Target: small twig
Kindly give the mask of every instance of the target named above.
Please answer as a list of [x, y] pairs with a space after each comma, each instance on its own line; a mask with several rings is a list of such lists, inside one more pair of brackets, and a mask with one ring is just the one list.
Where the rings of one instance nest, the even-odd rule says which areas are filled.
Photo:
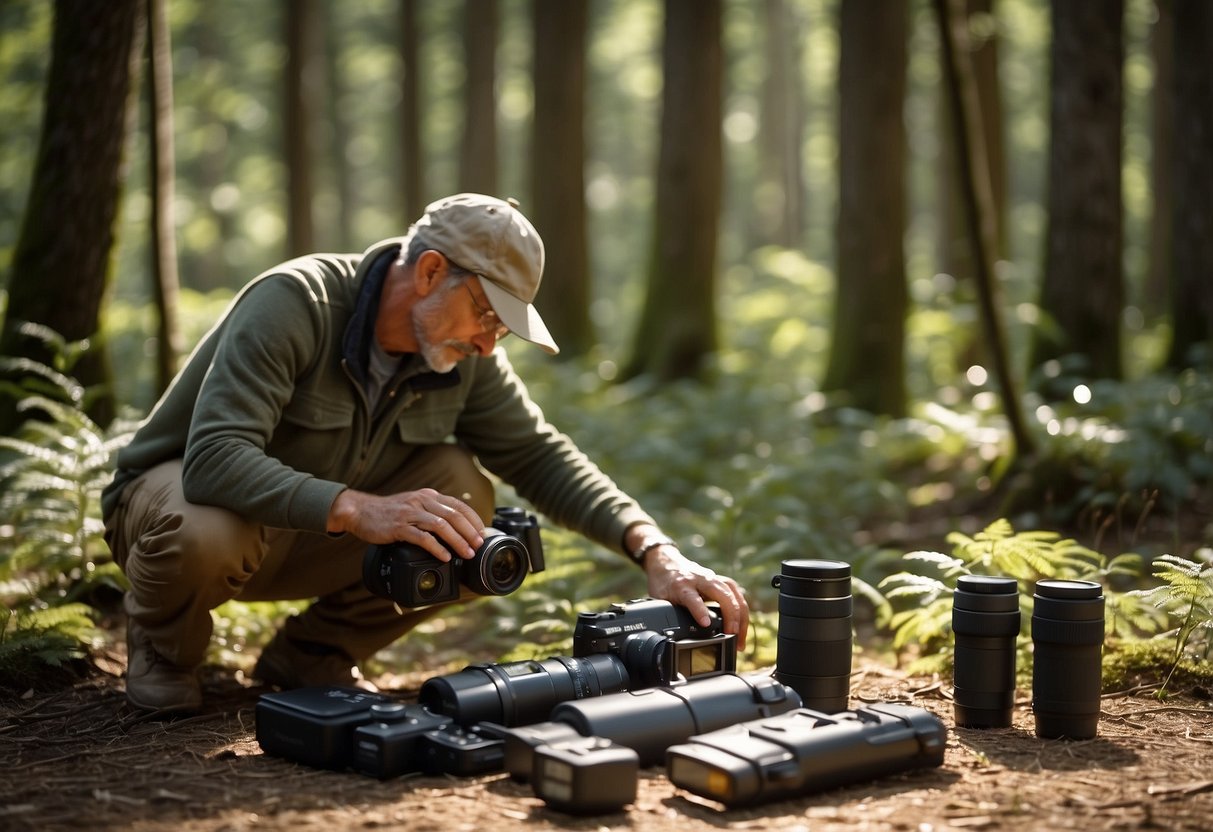
[[1109, 717], [1120, 718], [1136, 716], [1162, 712], [1174, 712], [1206, 717], [1213, 718], [1213, 710], [1205, 708], [1188, 708], [1177, 706], [1161, 706], [1163, 707], [1150, 708], [1127, 712], [1120, 714], [1110, 714], [1102, 710], [1100, 715], [1105, 715]]

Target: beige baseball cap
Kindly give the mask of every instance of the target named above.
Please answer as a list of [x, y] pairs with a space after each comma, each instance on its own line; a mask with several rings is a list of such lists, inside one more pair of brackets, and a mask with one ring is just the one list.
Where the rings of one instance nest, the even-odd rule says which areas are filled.
[[423, 217], [415, 223], [414, 230], [430, 247], [442, 253], [455, 264], [476, 274], [494, 311], [511, 332], [555, 355], [560, 351], [532, 302], [541, 284], [545, 255], [543, 242], [532, 224], [518, 209], [518, 203], [475, 193], [461, 193], [441, 199], [428, 205]]

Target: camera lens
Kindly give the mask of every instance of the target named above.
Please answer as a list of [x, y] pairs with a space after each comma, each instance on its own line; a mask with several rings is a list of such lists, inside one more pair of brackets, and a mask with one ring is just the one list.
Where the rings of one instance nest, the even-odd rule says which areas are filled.
[[1101, 678], [1101, 655], [1104, 636], [1104, 599], [1100, 583], [1080, 580], [1041, 580], [1036, 583], [1031, 628], [1034, 645], [1033, 672], [1033, 706], [1037, 735], [1043, 738], [1089, 739], [1096, 735], [1100, 706]]
[[782, 561], [780, 574], [772, 578], [772, 586], [779, 588], [779, 618], [775, 677], [798, 693], [807, 708], [827, 712], [845, 711], [848, 705], [852, 646], [852, 618], [851, 573], [849, 564], [842, 561], [798, 559]]
[[531, 724], [545, 720], [557, 703], [625, 690], [629, 683], [629, 676], [621, 660], [616, 655], [603, 653], [579, 658], [559, 656], [537, 661], [474, 665], [456, 673], [432, 678], [423, 683], [419, 693], [419, 702], [431, 711], [444, 714], [465, 725], [485, 721], [507, 726]]
[[416, 579], [416, 587], [418, 595], [422, 598], [427, 600], [435, 596], [440, 591], [442, 584], [442, 577], [436, 570], [428, 569], [421, 572]]
[[955, 635], [954, 688], [954, 712], [956, 725], [968, 728], [1002, 728], [1011, 726], [1014, 701], [1016, 662], [1016, 638], [1021, 627], [1017, 581], [1010, 578], [976, 575], [959, 577], [953, 596], [952, 627]]
[[631, 679], [631, 687], [638, 688], [669, 684], [671, 680], [667, 676], [665, 661], [670, 639], [658, 632], [650, 630], [630, 635], [625, 639], [621, 656]]
[[473, 558], [463, 564], [462, 581], [468, 588], [480, 595], [504, 595], [512, 593], [523, 583], [528, 571], [527, 553], [521, 541], [492, 527], [484, 529], [484, 541]]

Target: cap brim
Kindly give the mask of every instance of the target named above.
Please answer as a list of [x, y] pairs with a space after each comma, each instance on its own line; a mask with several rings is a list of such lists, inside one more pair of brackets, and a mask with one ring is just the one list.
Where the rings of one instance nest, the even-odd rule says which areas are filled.
[[523, 339], [535, 344], [551, 354], [559, 354], [559, 349], [533, 304], [527, 303], [516, 297], [481, 275], [476, 275], [493, 309], [506, 327], [514, 334]]

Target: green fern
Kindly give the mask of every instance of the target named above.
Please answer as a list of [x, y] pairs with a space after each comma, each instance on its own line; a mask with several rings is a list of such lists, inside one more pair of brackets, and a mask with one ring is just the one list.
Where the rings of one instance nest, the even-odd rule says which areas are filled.
[[1164, 582], [1159, 586], [1130, 593], [1150, 603], [1164, 614], [1170, 622], [1179, 622], [1173, 631], [1174, 643], [1169, 662], [1170, 667], [1158, 695], [1163, 696], [1187, 652], [1196, 660], [1207, 663], [1213, 650], [1213, 549], [1203, 549], [1196, 553], [1197, 561], [1169, 554], [1160, 556], [1153, 561], [1153, 575]]
[[[104, 431], [82, 411], [85, 394], [78, 384], [55, 368], [41, 367], [37, 377], [53, 390], [46, 395], [27, 395], [18, 403], [19, 411], [39, 417], [27, 420], [18, 436], [0, 438], [0, 602], [5, 610], [0, 638], [0, 670], [14, 678], [28, 678], [36, 665], [56, 667], [84, 655], [96, 635], [86, 602], [105, 586], [120, 592], [126, 584], [105, 543], [99, 505], [101, 491], [110, 480], [112, 455], [127, 437], [121, 430]], [[4, 359], [3, 366], [14, 366], [14, 359]]]
[[0, 469], [0, 515], [8, 519], [0, 529], [0, 581], [21, 576], [32, 598], [55, 603], [76, 600], [101, 583], [118, 586], [116, 571], [105, 567], [110, 560], [99, 515], [99, 494], [111, 476], [110, 459], [116, 448], [126, 440], [124, 436], [108, 436], [79, 409], [38, 395], [21, 401], [22, 410], [41, 410], [51, 421], [29, 421], [21, 438], [0, 437], [0, 447], [14, 454]]
[[73, 603], [59, 606], [20, 610], [0, 609], [0, 678], [9, 689], [26, 685], [42, 676], [46, 668], [60, 668], [86, 655], [86, 648], [101, 639], [91, 617], [91, 609], [85, 604]]
[[[1089, 579], [1105, 584], [1110, 576], [1141, 576], [1140, 557], [1125, 554], [1109, 560], [1092, 550], [1050, 531], [1015, 531], [1010, 522], [1000, 518], [972, 537], [956, 531], [945, 538], [953, 545], [952, 555], [924, 550], [907, 553], [902, 558], [916, 570], [892, 574], [879, 583], [889, 603], [897, 609], [887, 623], [893, 634], [893, 646], [899, 653], [913, 645], [918, 652], [907, 667], [912, 672], [950, 672], [954, 654], [954, 636], [951, 629], [952, 593], [960, 576], [975, 574], [1012, 577], [1020, 584], [1021, 634], [1029, 635], [1035, 581], [1045, 578]], [[1161, 618], [1141, 600], [1105, 588], [1108, 633], [1156, 632]], [[1031, 666], [1029, 638], [1020, 638], [1018, 666], [1024, 673]]]

